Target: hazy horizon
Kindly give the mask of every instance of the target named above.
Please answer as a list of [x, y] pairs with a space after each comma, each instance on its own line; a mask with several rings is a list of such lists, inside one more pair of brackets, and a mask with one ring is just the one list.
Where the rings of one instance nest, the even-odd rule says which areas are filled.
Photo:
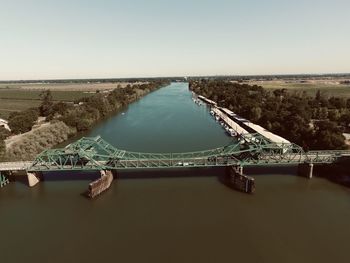
[[73, 80], [112, 80], [135, 79], [144, 79], [171, 78], [204, 78], [209, 77], [207, 78], [214, 77], [269, 77], [292, 76], [330, 76], [347, 75], [347, 77], [350, 77], [350, 73], [344, 72], [335, 72], [333, 73], [314, 73], [316, 74], [311, 73], [281, 74], [253, 74], [241, 75], [231, 74], [223, 75], [190, 75], [182, 76], [178, 75], [178, 76], [174, 75], [170, 76], [146, 76], [116, 77], [107, 77], [101, 78], [103, 77], [91, 78], [50, 78], [46, 79], [42, 78], [34, 79], [0, 79], [0, 82], [6, 83], [7, 82], [16, 82], [16, 81], [20, 82], [25, 81], [25, 82], [36, 81], [53, 81], [58, 80], [56, 81]]
[[0, 44], [0, 80], [90, 79], [164, 77], [179, 76], [268, 75], [319, 74], [347, 74], [350, 70], [350, 37], [348, 33], [350, 2], [341, 0], [329, 1], [301, 1], [269, 0], [264, 2], [255, 0], [245, 1], [241, 0], [231, 1], [221, 0], [215, 1], [201, 0], [177, 1], [157, 0], [143, 1], [139, 0], [123, 1], [44, 1], [40, 0], [14, 1], [3, 0], [0, 12], [0, 27], [1, 31]]

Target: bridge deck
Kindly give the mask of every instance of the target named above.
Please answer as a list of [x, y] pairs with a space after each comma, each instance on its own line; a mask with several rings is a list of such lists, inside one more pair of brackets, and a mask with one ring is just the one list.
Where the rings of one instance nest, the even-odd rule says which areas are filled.
[[31, 161], [21, 161], [17, 162], [4, 162], [0, 163], [0, 171], [17, 171], [26, 170], [34, 163]]

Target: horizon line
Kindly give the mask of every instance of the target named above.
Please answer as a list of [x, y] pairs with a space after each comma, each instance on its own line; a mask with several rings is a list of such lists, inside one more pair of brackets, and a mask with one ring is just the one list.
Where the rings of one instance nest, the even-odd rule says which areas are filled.
[[41, 79], [43, 78], [35, 79], [10, 79], [0, 80], [0, 83], [15, 82], [20, 82], [41, 81], [59, 81], [70, 80], [74, 81], [79, 80], [91, 80], [95, 81], [100, 80], [119, 80], [136, 79], [134, 80], [141, 79], [156, 79], [179, 78], [197, 78], [220, 77], [268, 77], [291, 76], [324, 76], [349, 75], [350, 77], [350, 72], [342, 72], [338, 73], [288, 73], [266, 74], [227, 74], [205, 75], [183, 75], [161, 76], [155, 76], [133, 77], [110, 77], [102, 78], [104, 77], [84, 78], [55, 78]]

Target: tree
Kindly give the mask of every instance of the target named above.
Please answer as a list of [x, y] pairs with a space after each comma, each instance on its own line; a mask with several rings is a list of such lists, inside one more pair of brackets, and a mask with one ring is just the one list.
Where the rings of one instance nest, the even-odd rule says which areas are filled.
[[0, 140], [4, 140], [5, 139], [9, 136], [10, 136], [10, 131], [9, 131], [3, 127], [0, 127]]
[[51, 92], [52, 91], [48, 89], [48, 90], [43, 91], [40, 95], [42, 102], [39, 108], [40, 110], [40, 114], [43, 116], [49, 116], [52, 111], [53, 103], [53, 98]]
[[333, 110], [329, 110], [328, 113], [328, 117], [330, 121], [335, 121], [335, 122], [339, 120], [341, 115], [340, 114], [339, 110], [335, 109]]
[[34, 108], [19, 112], [15, 112], [10, 114], [9, 119], [9, 123], [8, 123], [13, 133], [16, 134], [22, 133], [30, 131], [35, 122], [38, 118], [39, 114], [38, 110]]
[[0, 139], [0, 160], [4, 160], [6, 152], [6, 147], [5, 143], [3, 139]]
[[328, 109], [325, 107], [321, 107], [323, 108], [319, 108], [318, 111], [318, 119], [323, 120], [321, 119], [326, 119], [328, 116]]
[[340, 123], [341, 121], [345, 127], [349, 127], [350, 123], [350, 113], [349, 111], [341, 115], [340, 119]]
[[329, 104], [334, 108], [339, 109], [346, 108], [347, 104], [347, 101], [343, 98], [335, 97], [331, 97], [329, 100]]
[[344, 149], [345, 147], [345, 138], [342, 134], [342, 132], [339, 128], [335, 122], [327, 121], [322, 121], [315, 123], [315, 132], [313, 137], [312, 148], [320, 150], [325, 149], [331, 149], [329, 150], [338, 149]]
[[262, 111], [260, 107], [253, 107], [252, 109], [251, 107], [250, 117], [251, 115], [251, 120], [254, 122], [258, 121], [261, 117], [262, 113]]
[[321, 92], [320, 90], [317, 90], [315, 98], [318, 102], [319, 101], [322, 99]]
[[6, 150], [6, 146], [4, 141], [10, 134], [10, 132], [6, 129], [4, 127], [0, 127], [0, 160], [3, 160], [5, 156]]

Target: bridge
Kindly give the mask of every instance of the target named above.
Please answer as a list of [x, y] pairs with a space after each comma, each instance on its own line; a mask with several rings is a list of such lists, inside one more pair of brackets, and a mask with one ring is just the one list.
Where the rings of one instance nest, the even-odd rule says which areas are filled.
[[[90, 196], [95, 196], [109, 187], [113, 177], [112, 172], [127, 169], [153, 169], [203, 167], [233, 167], [229, 172], [237, 186], [247, 192], [247, 186], [253, 184], [254, 179], [243, 175], [242, 167], [249, 166], [300, 164], [302, 167], [301, 171], [308, 177], [312, 177], [313, 164], [323, 164], [332, 163], [344, 156], [350, 156], [350, 151], [310, 151], [306, 152], [298, 145], [291, 143], [276, 143], [270, 141], [259, 133], [242, 135], [239, 139], [226, 146], [208, 150], [180, 153], [148, 153], [136, 152], [118, 149], [107, 142], [99, 136], [91, 138], [83, 138], [63, 148], [46, 150], [40, 154], [31, 162], [18, 162], [0, 163], [0, 171], [8, 171], [25, 170], [28, 175], [29, 185], [34, 185], [39, 182], [38, 175], [44, 172], [63, 171], [101, 171], [101, 180], [90, 184]], [[1, 186], [8, 183], [7, 179], [2, 175], [0, 176]]]
[[302, 148], [295, 144], [282, 144], [272, 143], [259, 134], [250, 134], [241, 137], [239, 141], [235, 141], [229, 145], [209, 150], [181, 153], [147, 153], [135, 152], [117, 149], [98, 136], [93, 138], [83, 138], [61, 149], [50, 149], [43, 152], [37, 157], [27, 169], [30, 172], [42, 172], [53, 171], [74, 170], [78, 171], [135, 169], [164, 168], [200, 167], [233, 166], [272, 165], [310, 163], [316, 164], [321, 163], [332, 163], [340, 157], [346, 155], [350, 155], [350, 151], [314, 151], [304, 152]]

